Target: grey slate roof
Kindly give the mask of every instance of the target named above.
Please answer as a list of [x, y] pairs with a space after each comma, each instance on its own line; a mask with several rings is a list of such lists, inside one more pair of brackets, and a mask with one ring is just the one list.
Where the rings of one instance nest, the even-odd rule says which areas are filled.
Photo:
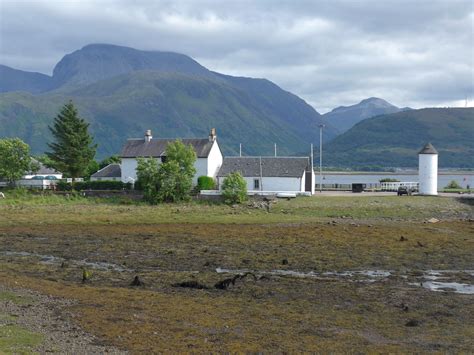
[[[143, 139], [128, 139], [122, 150], [121, 155], [122, 158], [149, 157], [160, 157], [164, 155], [167, 144], [176, 141], [176, 138], [172, 139], [157, 139], [153, 138], [150, 142], [147, 142]], [[202, 139], [179, 139], [186, 145], [192, 145], [198, 158], [207, 158], [214, 142], [209, 140], [207, 137]]]
[[95, 178], [102, 177], [100, 178], [107, 177], [112, 178], [121, 177], [121, 168], [120, 164], [110, 164], [90, 176]]
[[423, 148], [418, 154], [438, 154], [438, 152], [431, 143], [427, 143]]
[[28, 172], [28, 175], [51, 175], [62, 174], [54, 169], [50, 168], [49, 168], [43, 165], [44, 164], [40, 162], [33, 158], [32, 159], [33, 163], [40, 165], [38, 170], [33, 172], [33, 171]]
[[222, 165], [217, 175], [219, 177], [223, 177], [232, 172], [238, 171], [245, 177], [260, 177], [260, 162], [261, 160], [262, 174], [263, 177], [302, 177], [304, 171], [309, 168], [310, 160], [308, 157], [225, 157]]

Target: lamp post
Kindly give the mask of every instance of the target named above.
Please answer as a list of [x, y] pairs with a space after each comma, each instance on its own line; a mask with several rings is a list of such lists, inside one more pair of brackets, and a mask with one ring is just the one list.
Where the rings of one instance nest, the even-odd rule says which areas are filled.
[[320, 174], [320, 193], [322, 193], [322, 135], [323, 129], [325, 126], [324, 124], [320, 124], [319, 126], [320, 130], [320, 162], [319, 166]]

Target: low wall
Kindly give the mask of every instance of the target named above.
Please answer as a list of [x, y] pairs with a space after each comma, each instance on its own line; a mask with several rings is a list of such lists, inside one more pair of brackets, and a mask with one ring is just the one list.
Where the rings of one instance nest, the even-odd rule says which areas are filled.
[[132, 200], [139, 200], [143, 199], [143, 194], [141, 191], [131, 190], [85, 190], [80, 192], [87, 197], [108, 198], [121, 197], [125, 197]]

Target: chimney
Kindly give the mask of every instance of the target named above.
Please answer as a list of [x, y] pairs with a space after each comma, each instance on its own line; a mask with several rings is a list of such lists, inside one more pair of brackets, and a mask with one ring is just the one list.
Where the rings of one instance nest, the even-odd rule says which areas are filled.
[[213, 142], [214, 141], [215, 141], [217, 137], [216, 133], [216, 129], [214, 128], [212, 128], [209, 135], [209, 141]]
[[146, 130], [145, 135], [145, 142], [150, 142], [152, 138], [151, 130]]

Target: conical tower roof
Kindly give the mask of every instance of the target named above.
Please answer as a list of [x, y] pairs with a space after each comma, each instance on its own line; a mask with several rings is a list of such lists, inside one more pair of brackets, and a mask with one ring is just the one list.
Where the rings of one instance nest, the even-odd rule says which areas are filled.
[[438, 152], [431, 143], [427, 143], [423, 148], [424, 149], [420, 150], [418, 154], [438, 154]]

